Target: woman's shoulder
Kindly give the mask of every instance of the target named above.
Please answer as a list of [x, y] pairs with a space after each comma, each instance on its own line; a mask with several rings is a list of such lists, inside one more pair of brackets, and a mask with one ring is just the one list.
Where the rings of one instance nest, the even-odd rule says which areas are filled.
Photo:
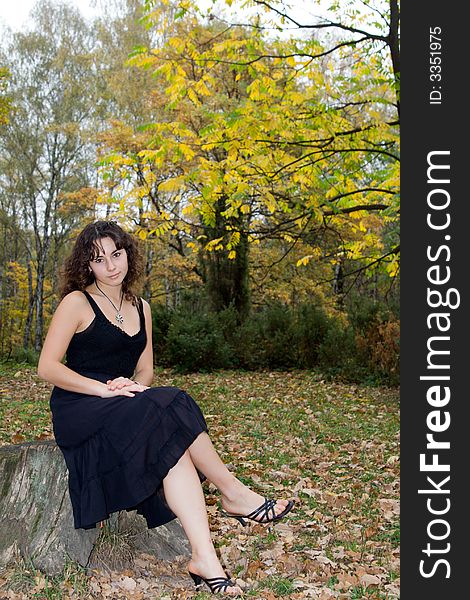
[[149, 303], [143, 298], [139, 296], [138, 299], [139, 302], [142, 308], [144, 315], [148, 316], [146, 317], [151, 317], [151, 308]]
[[68, 303], [73, 302], [81, 302], [86, 301], [86, 297], [84, 291], [79, 290], [75, 290], [70, 292], [63, 297], [62, 302], [64, 302], [64, 301]]
[[75, 290], [70, 292], [63, 297], [59, 305], [64, 309], [71, 308], [75, 309], [87, 305], [88, 301], [83, 291]]
[[54, 313], [53, 321], [60, 324], [63, 327], [70, 327], [75, 329], [81, 325], [83, 321], [87, 319], [89, 311], [86, 306], [88, 303], [86, 296], [82, 292], [77, 290], [66, 294], [59, 303]]

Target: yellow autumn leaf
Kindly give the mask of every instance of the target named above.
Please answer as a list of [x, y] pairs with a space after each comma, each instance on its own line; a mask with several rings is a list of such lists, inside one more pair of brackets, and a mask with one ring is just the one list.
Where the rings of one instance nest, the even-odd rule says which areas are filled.
[[174, 192], [180, 190], [184, 183], [184, 177], [176, 177], [167, 180], [163, 182], [159, 185], [159, 191], [170, 192]]
[[196, 93], [193, 88], [189, 87], [187, 90], [187, 95], [192, 102], [197, 105], [200, 105], [201, 103]]
[[297, 267], [302, 266], [306, 266], [309, 262], [312, 257], [313, 259], [313, 255], [306, 255], [298, 260], [296, 264]]

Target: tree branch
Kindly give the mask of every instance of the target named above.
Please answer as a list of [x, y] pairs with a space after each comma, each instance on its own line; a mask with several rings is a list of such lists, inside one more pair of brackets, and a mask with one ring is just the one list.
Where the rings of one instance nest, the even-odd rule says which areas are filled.
[[348, 214], [359, 211], [364, 210], [372, 211], [373, 210], [383, 210], [389, 208], [389, 205], [383, 204], [365, 204], [363, 205], [359, 205], [352, 207], [341, 208], [337, 210], [330, 210], [323, 213], [324, 216], [330, 216], [338, 214]]
[[355, 27], [344, 25], [342, 23], [330, 21], [325, 18], [323, 23], [309, 24], [301, 24], [285, 12], [283, 12], [273, 6], [264, 0], [252, 0], [257, 4], [264, 6], [273, 12], [292, 23], [300, 29], [314, 29], [337, 28], [353, 33], [364, 35], [368, 39], [387, 41], [386, 37], [369, 32]]

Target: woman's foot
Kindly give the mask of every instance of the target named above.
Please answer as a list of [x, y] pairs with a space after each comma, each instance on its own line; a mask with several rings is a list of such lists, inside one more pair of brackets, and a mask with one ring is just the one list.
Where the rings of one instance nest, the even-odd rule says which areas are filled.
[[[222, 508], [227, 514], [234, 515], [248, 515], [263, 505], [266, 499], [249, 488], [237, 480], [237, 484], [234, 485], [234, 489], [230, 491], [230, 495], [226, 494], [222, 494], [221, 501]], [[292, 501], [284, 500], [276, 500], [273, 507], [274, 515], [270, 509], [268, 521], [273, 520], [284, 512], [292, 503]], [[264, 516], [264, 510], [252, 519], [261, 522], [268, 522]]]
[[[188, 565], [188, 571], [205, 579], [219, 578], [228, 579], [227, 573], [223, 569], [215, 552], [211, 554], [205, 554], [202, 556], [197, 556], [193, 555]], [[231, 596], [240, 596], [243, 592], [239, 586], [235, 585], [236, 586], [227, 586], [226, 589], [220, 592]]]

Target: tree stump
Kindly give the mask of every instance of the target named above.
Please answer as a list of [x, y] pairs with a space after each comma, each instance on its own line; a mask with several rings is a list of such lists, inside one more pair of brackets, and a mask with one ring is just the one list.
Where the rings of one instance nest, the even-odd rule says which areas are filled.
[[[54, 441], [40, 441], [0, 447], [0, 565], [5, 565], [19, 556], [29, 559], [35, 567], [48, 574], [55, 575], [61, 572], [67, 560], [71, 560], [85, 567], [106, 566], [117, 568], [129, 565], [136, 551], [143, 551], [160, 559], [171, 560], [177, 556], [189, 555], [189, 544], [180, 523], [176, 520], [154, 529], [148, 529], [144, 518], [135, 511], [113, 513], [105, 527], [87, 530], [74, 528], [72, 510], [68, 488], [68, 472], [60, 449]], [[107, 551], [109, 538], [112, 537], [112, 552]]]

